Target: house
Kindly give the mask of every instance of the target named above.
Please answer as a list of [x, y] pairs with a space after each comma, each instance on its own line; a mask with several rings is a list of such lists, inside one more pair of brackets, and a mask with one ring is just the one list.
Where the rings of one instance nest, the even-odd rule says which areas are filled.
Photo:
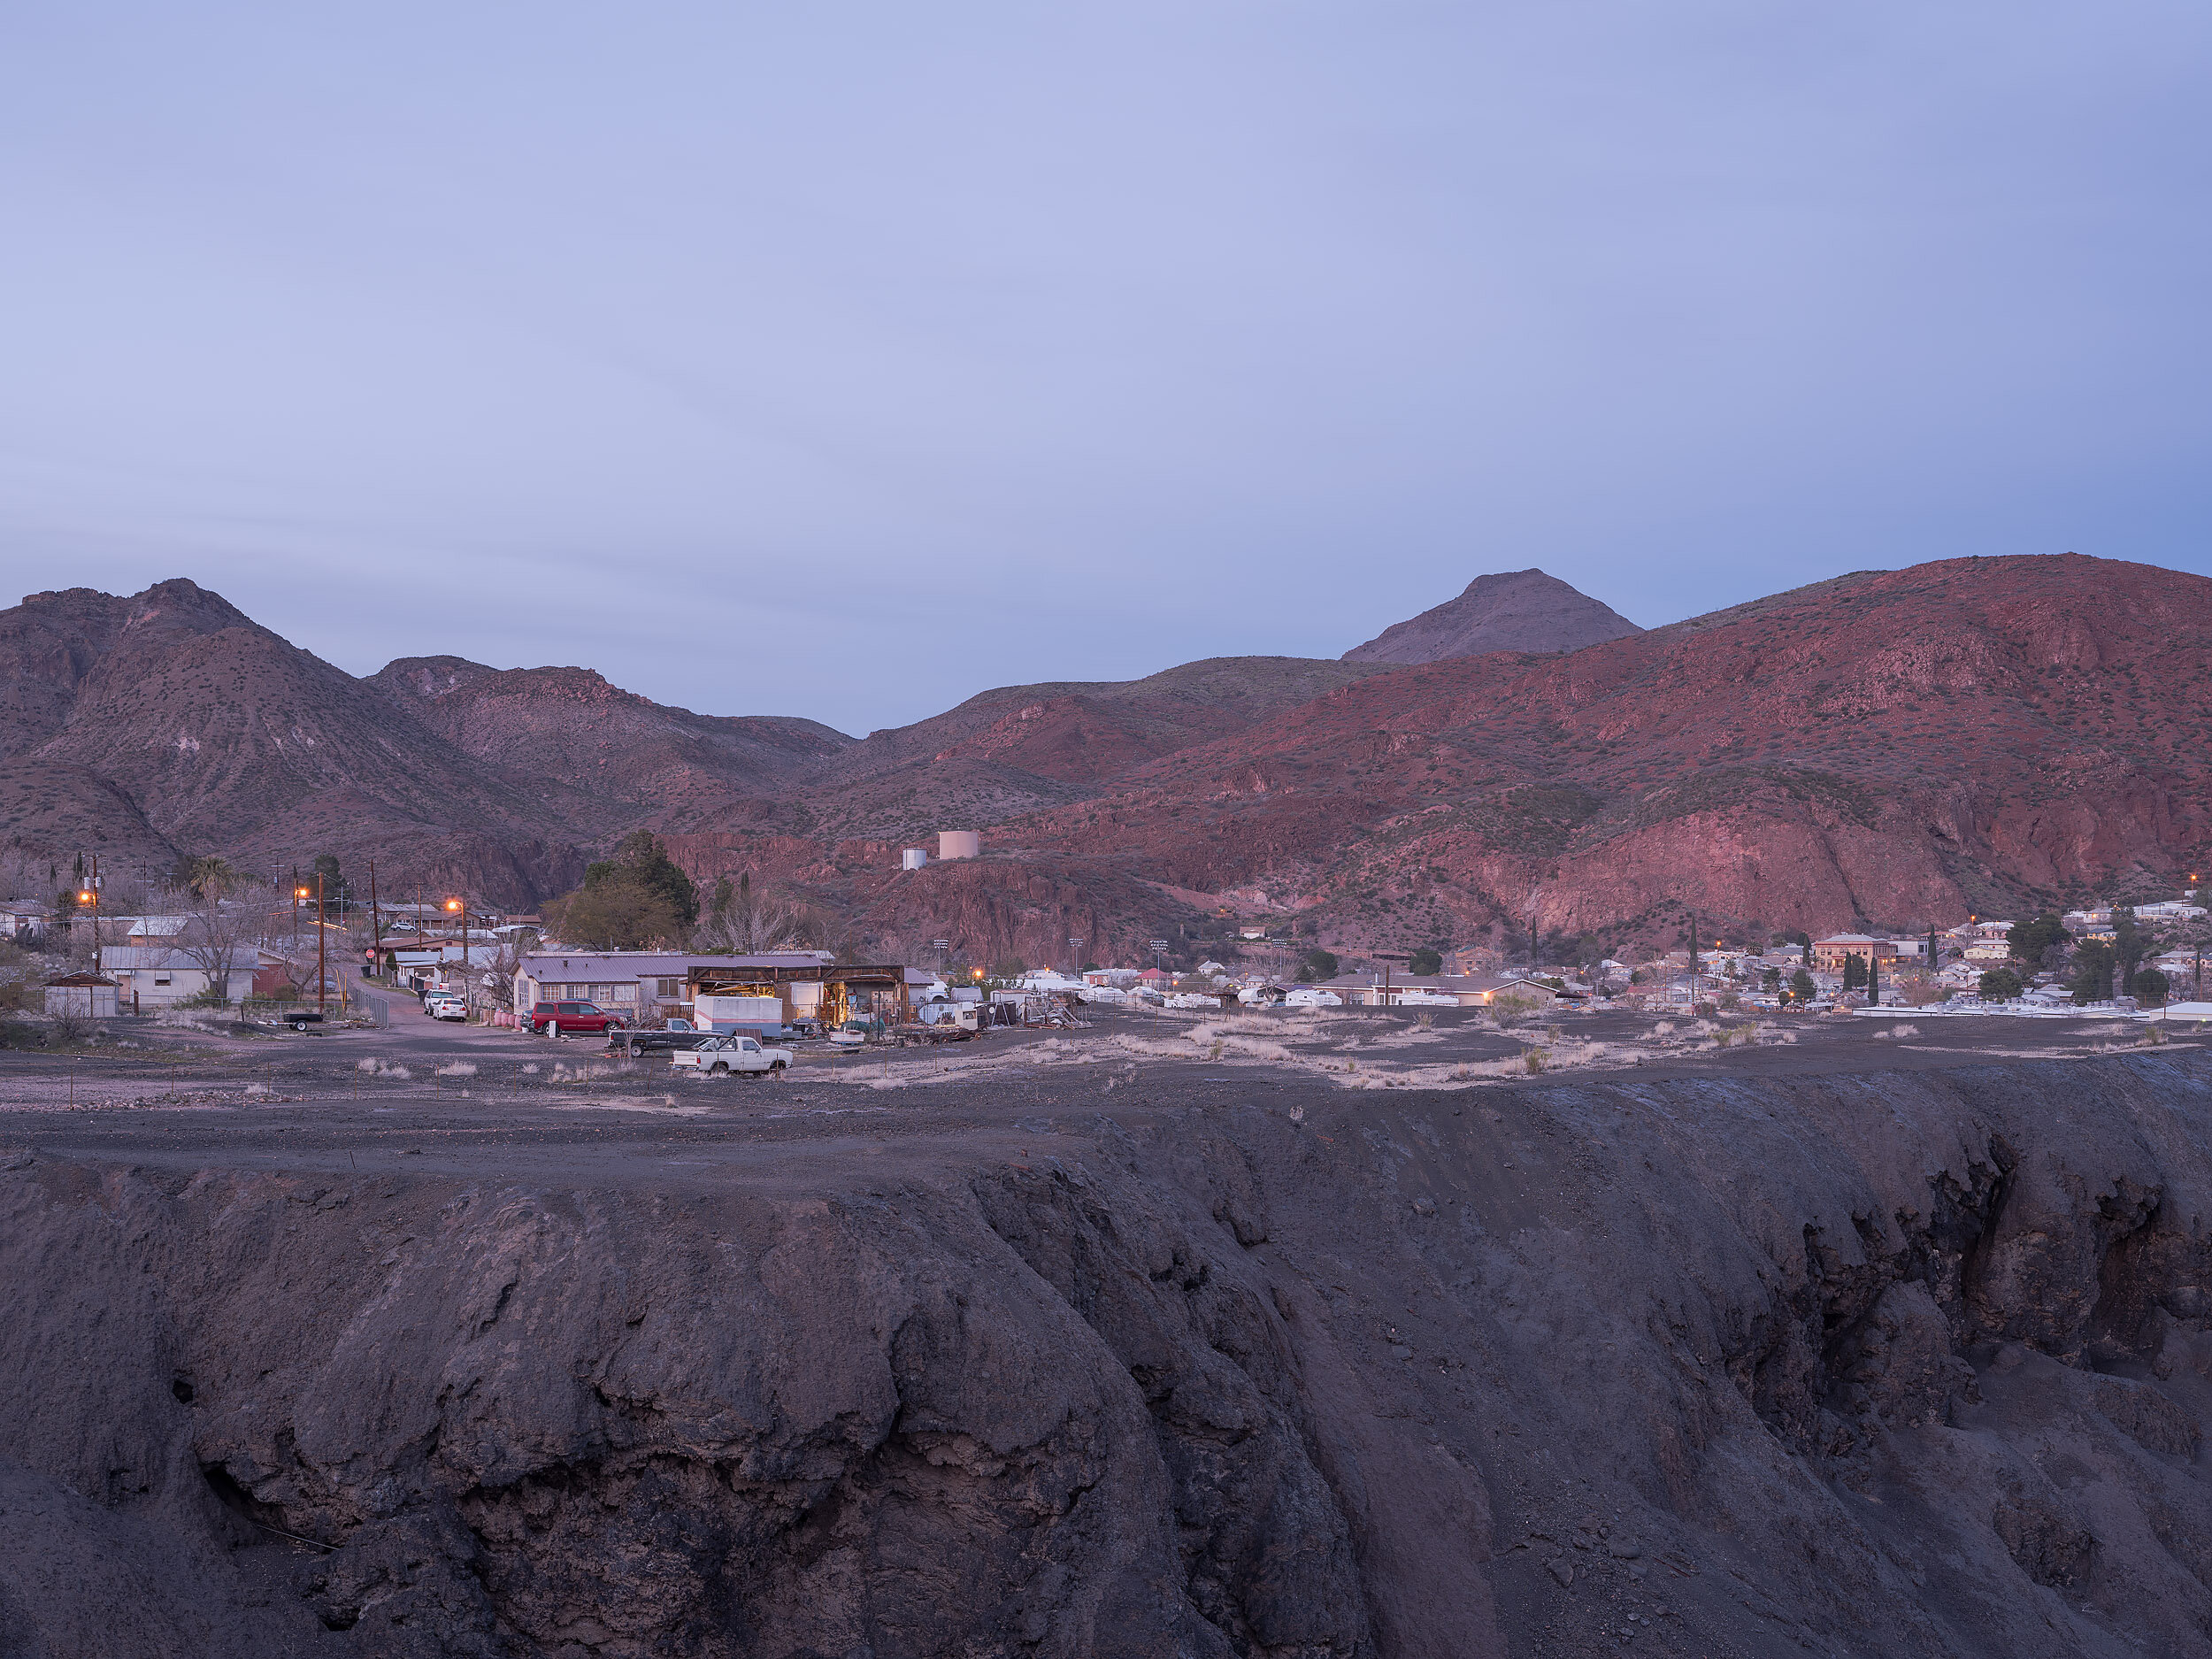
[[141, 916], [133, 918], [115, 918], [111, 920], [129, 922], [127, 937], [134, 942], [149, 943], [174, 939], [184, 933], [189, 918], [183, 916]]
[[2208, 915], [2207, 907], [2178, 900], [2171, 900], [2135, 906], [2134, 914], [2139, 920], [2176, 921], [2201, 919]]
[[81, 972], [50, 978], [43, 983], [45, 1011], [50, 1016], [72, 1016], [94, 1018], [114, 1018], [118, 1011], [116, 982], [100, 975]]
[[50, 927], [53, 912], [50, 906], [28, 900], [13, 900], [0, 902], [0, 939], [26, 939], [43, 933]]
[[250, 945], [235, 952], [228, 974], [217, 977], [185, 952], [165, 943], [104, 947], [101, 954], [102, 967], [117, 986], [119, 1005], [135, 1012], [181, 1003], [215, 989], [223, 1001], [232, 1001], [231, 982], [245, 979], [254, 972], [256, 954]]
[[1465, 1009], [1488, 1006], [1498, 997], [1511, 996], [1548, 1007], [1560, 1001], [1562, 993], [1555, 987], [1522, 978], [1489, 975], [1472, 976], [1448, 974], [1432, 976], [1391, 975], [1386, 985], [1379, 974], [1340, 976], [1321, 987], [1337, 995], [1346, 1005], [1373, 1007], [1455, 1005]]
[[1889, 964], [1896, 958], [1896, 948], [1893, 941], [1857, 933], [1842, 933], [1813, 941], [1814, 966], [1833, 972], [1841, 972], [1847, 957], [1856, 955], [1863, 963]]
[[634, 1024], [657, 1025], [670, 1017], [689, 1018], [699, 995], [777, 998], [785, 1021], [813, 1018], [835, 1025], [851, 1018], [906, 1018], [915, 988], [929, 985], [932, 976], [899, 966], [836, 964], [823, 953], [810, 951], [754, 954], [649, 951], [585, 952], [528, 952], [518, 962], [512, 987], [518, 1011], [541, 1001], [590, 1001]]
[[2011, 954], [2009, 944], [2003, 939], [1977, 938], [1968, 945], [1963, 954], [1967, 962], [1985, 966], [1992, 965], [2009, 960]]

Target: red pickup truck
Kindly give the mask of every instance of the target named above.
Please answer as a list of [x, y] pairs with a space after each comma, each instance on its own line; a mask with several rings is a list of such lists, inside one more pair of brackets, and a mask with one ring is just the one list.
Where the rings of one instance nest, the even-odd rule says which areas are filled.
[[626, 1021], [619, 1015], [603, 1010], [589, 1001], [540, 1001], [531, 1006], [528, 1027], [534, 1035], [550, 1030], [555, 1037], [564, 1037], [579, 1033], [596, 1034], [624, 1028]]

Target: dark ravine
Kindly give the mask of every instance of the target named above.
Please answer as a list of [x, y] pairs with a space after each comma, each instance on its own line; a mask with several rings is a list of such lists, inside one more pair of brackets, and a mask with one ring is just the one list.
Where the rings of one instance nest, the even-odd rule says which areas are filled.
[[334, 1114], [245, 1140], [219, 1122], [164, 1140], [136, 1121], [20, 1118], [0, 1159], [0, 1269], [15, 1292], [0, 1355], [0, 1653], [285, 1655], [1563, 1655], [1611, 1648], [1711, 1655], [2188, 1655], [2212, 1652], [2212, 1500], [2199, 1448], [2212, 1394], [2208, 1061], [2160, 1056], [1740, 1082], [1554, 1083], [1430, 1095], [1096, 1082], [1035, 1116], [976, 1094], [803, 1125], [558, 1121], [426, 1133], [398, 1147]]

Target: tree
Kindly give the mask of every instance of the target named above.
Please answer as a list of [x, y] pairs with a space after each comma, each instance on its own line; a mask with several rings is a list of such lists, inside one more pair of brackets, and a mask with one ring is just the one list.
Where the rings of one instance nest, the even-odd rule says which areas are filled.
[[2008, 930], [2007, 937], [2008, 949], [2013, 958], [2033, 968], [2043, 964], [2047, 950], [2070, 941], [2071, 938], [2057, 914], [2047, 912], [2030, 921], [2017, 924]]
[[1846, 955], [1842, 978], [1842, 989], [1847, 992], [1862, 987], [1867, 981], [1868, 972], [1865, 959], [1855, 953]]
[[589, 864], [586, 872], [585, 888], [618, 880], [632, 882], [666, 905], [687, 927], [697, 921], [699, 906], [695, 887], [687, 876], [669, 857], [662, 842], [648, 830], [634, 831], [619, 843], [611, 859]]
[[1817, 986], [1810, 972], [1801, 965], [1793, 972], [1789, 984], [1793, 1002], [1802, 1004], [1810, 1002], [1817, 995]]
[[821, 948], [835, 930], [826, 916], [804, 902], [777, 892], [757, 893], [752, 886], [749, 872], [742, 872], [734, 885], [726, 877], [717, 881], [707, 914], [694, 940], [698, 948], [736, 954]]
[[1878, 957], [1870, 951], [1866, 973], [1867, 1001], [1870, 1007], [1879, 1007], [1881, 992], [1879, 976]]
[[2082, 943], [2075, 954], [2074, 972], [2069, 986], [2076, 1006], [2110, 1000], [2113, 995], [2114, 954], [2102, 941], [2092, 940]]
[[2139, 969], [2133, 977], [2131, 993], [2140, 1003], [2148, 1006], [2161, 1005], [2166, 1001], [2170, 987], [2169, 977], [2161, 970], [2154, 968]]
[[1776, 965], [1768, 965], [1762, 971], [1761, 986], [1763, 991], [1768, 994], [1778, 994], [1781, 988], [1782, 976], [1780, 968]]
[[2137, 924], [2131, 907], [2115, 903], [2112, 911], [2115, 937], [2112, 948], [2116, 967], [2119, 991], [2123, 995], [2134, 995], [2133, 981], [2138, 969], [2147, 951], [2147, 943]]
[[317, 856], [306, 885], [312, 890], [316, 885], [315, 878], [319, 877], [324, 913], [316, 918], [319, 921], [328, 919], [329, 913], [334, 911], [339, 917], [343, 917], [346, 896], [346, 884], [338, 858], [334, 854], [326, 853]]
[[2024, 987], [2020, 976], [2009, 967], [1998, 967], [1985, 971], [1980, 975], [1978, 987], [1980, 996], [1988, 1001], [2009, 1001], [2018, 997]]
[[583, 887], [549, 908], [560, 935], [580, 945], [635, 949], [650, 944], [674, 945], [683, 941], [699, 913], [695, 887], [650, 832], [640, 830], [625, 838], [611, 858], [588, 865]]
[[222, 900], [241, 879], [227, 862], [217, 856], [193, 860], [188, 877], [194, 909], [177, 941], [178, 948], [206, 974], [209, 990], [220, 1003], [231, 1001], [230, 987], [235, 956], [243, 941], [245, 921], [243, 911], [234, 907], [226, 910]]
[[1443, 964], [1441, 953], [1432, 948], [1425, 947], [1411, 952], [1407, 964], [1409, 972], [1418, 977], [1432, 976], [1440, 972]]
[[1339, 972], [1339, 959], [1334, 954], [1323, 949], [1317, 948], [1308, 952], [1301, 963], [1296, 978], [1302, 982], [1324, 981], [1335, 978]]
[[634, 881], [604, 878], [546, 906], [549, 924], [560, 938], [581, 947], [631, 949], [676, 944], [688, 932], [680, 915], [662, 898]]

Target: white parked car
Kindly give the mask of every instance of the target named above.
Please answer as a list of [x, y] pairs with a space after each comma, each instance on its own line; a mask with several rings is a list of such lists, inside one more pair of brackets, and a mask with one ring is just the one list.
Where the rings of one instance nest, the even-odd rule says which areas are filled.
[[432, 992], [426, 995], [423, 1005], [426, 1012], [434, 1019], [466, 1022], [467, 1006], [464, 998], [456, 992]]
[[736, 1073], [764, 1076], [786, 1070], [795, 1057], [789, 1049], [764, 1046], [750, 1035], [735, 1034], [710, 1039], [694, 1048], [677, 1049], [671, 1056], [672, 1067], [718, 1077]]
[[1334, 1008], [1342, 1006], [1342, 999], [1334, 993], [1326, 989], [1314, 987], [1296, 987], [1288, 991], [1284, 999], [1284, 1005], [1290, 1008]]

